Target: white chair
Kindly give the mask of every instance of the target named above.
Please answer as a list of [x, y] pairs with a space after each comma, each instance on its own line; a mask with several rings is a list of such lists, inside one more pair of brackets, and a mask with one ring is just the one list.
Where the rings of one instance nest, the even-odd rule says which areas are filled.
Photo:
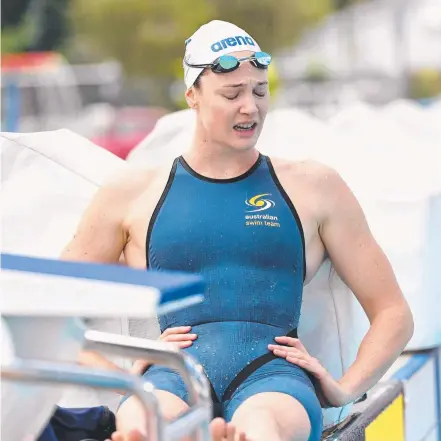
[[[186, 435], [194, 434], [194, 440], [208, 440], [208, 425], [212, 414], [209, 384], [200, 366], [184, 353], [169, 344], [87, 330], [79, 317], [118, 317], [121, 313], [134, 317], [153, 317], [164, 312], [190, 306], [202, 300], [204, 287], [201, 279], [193, 275], [149, 272], [116, 266], [76, 263], [18, 255], [2, 254], [1, 286], [2, 328], [5, 338], [2, 342], [2, 351], [5, 355], [1, 362], [2, 400], [6, 408], [2, 413], [2, 434], [7, 439], [20, 441], [37, 436], [48, 421], [62, 392], [60, 385], [87, 386], [102, 389], [126, 390], [136, 395], [144, 405], [148, 419], [149, 439], [155, 435], [159, 441], [178, 440]], [[142, 358], [174, 368], [180, 373], [189, 390], [190, 411], [168, 424], [161, 416], [152, 386], [129, 374], [107, 372], [76, 366], [80, 348], [134, 359]]]

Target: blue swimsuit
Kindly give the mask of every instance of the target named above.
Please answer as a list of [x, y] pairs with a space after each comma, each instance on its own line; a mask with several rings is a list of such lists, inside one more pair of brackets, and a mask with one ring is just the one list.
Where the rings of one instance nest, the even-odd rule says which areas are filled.
[[[212, 398], [218, 413], [229, 422], [238, 406], [251, 396], [263, 392], [281, 392], [296, 398], [306, 409], [312, 425], [310, 441], [320, 440], [322, 428], [322, 411], [311, 380], [303, 369], [273, 355], [266, 346], [275, 342], [273, 337], [285, 335], [296, 336], [300, 313], [305, 272], [305, 247], [302, 227], [295, 208], [279, 182], [269, 158], [261, 154], [255, 164], [245, 174], [231, 179], [213, 179], [199, 175], [180, 157], [175, 160], [166, 186], [151, 219], [147, 235], [147, 267], [156, 270], [174, 270], [202, 274], [207, 286], [204, 303], [160, 317], [161, 332], [170, 327], [189, 325], [198, 337], [186, 351], [201, 363], [212, 386]], [[159, 389], [166, 390], [187, 401], [187, 391], [180, 377], [171, 369], [153, 365], [143, 376]]]

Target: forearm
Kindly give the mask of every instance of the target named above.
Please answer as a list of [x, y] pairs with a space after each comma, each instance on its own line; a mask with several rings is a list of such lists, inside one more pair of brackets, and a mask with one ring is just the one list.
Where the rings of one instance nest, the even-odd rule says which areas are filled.
[[121, 371], [125, 371], [102, 355], [96, 352], [90, 351], [81, 351], [80, 353], [78, 362], [82, 365], [106, 370]]
[[356, 400], [375, 385], [385, 374], [402, 352], [413, 334], [413, 319], [407, 305], [400, 308], [392, 308], [385, 310], [380, 313], [373, 319], [369, 330], [363, 339], [357, 354], [355, 361], [339, 381], [345, 390], [348, 391], [352, 401]]

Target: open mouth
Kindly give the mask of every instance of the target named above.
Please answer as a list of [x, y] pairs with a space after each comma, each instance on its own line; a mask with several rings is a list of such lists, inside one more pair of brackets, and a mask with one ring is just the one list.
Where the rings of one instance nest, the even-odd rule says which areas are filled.
[[240, 124], [233, 126], [234, 130], [241, 131], [245, 132], [248, 131], [254, 130], [257, 125], [257, 123], [253, 122], [255, 123]]

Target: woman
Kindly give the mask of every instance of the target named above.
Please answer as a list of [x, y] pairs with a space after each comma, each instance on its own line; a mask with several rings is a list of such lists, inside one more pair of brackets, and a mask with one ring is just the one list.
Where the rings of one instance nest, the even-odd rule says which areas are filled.
[[[295, 163], [263, 157], [255, 148], [269, 107], [268, 70], [271, 56], [261, 51], [256, 41], [243, 30], [229, 23], [214, 20], [198, 29], [187, 41], [184, 63], [187, 103], [198, 115], [193, 144], [186, 154], [156, 171], [133, 173], [116, 180], [100, 190], [81, 223], [78, 233], [66, 251], [63, 257], [104, 262], [117, 262], [123, 250], [126, 264], [134, 267], [202, 273], [207, 284], [206, 297], [202, 304], [160, 318], [161, 331], [171, 333], [173, 328], [191, 325], [193, 337], [183, 328], [177, 338], [188, 342], [186, 351], [201, 363], [212, 385], [212, 396], [221, 419], [213, 420], [212, 433], [215, 440], [245, 438], [254, 441], [319, 441], [322, 429], [321, 405], [316, 393], [320, 393], [323, 406], [342, 406], [358, 398], [378, 381], [402, 351], [412, 334], [412, 316], [399, 288], [388, 260], [373, 239], [357, 201], [336, 172], [316, 163]], [[336, 269], [359, 300], [372, 324], [361, 345], [356, 361], [338, 382], [308, 353], [297, 337], [303, 286], [313, 277], [327, 255]], [[187, 409], [185, 386], [177, 374], [161, 366], [153, 366], [143, 375], [156, 386], [162, 410], [167, 417], [174, 417]], [[144, 420], [135, 398], [127, 397], [118, 411], [116, 441], [144, 430]]]

